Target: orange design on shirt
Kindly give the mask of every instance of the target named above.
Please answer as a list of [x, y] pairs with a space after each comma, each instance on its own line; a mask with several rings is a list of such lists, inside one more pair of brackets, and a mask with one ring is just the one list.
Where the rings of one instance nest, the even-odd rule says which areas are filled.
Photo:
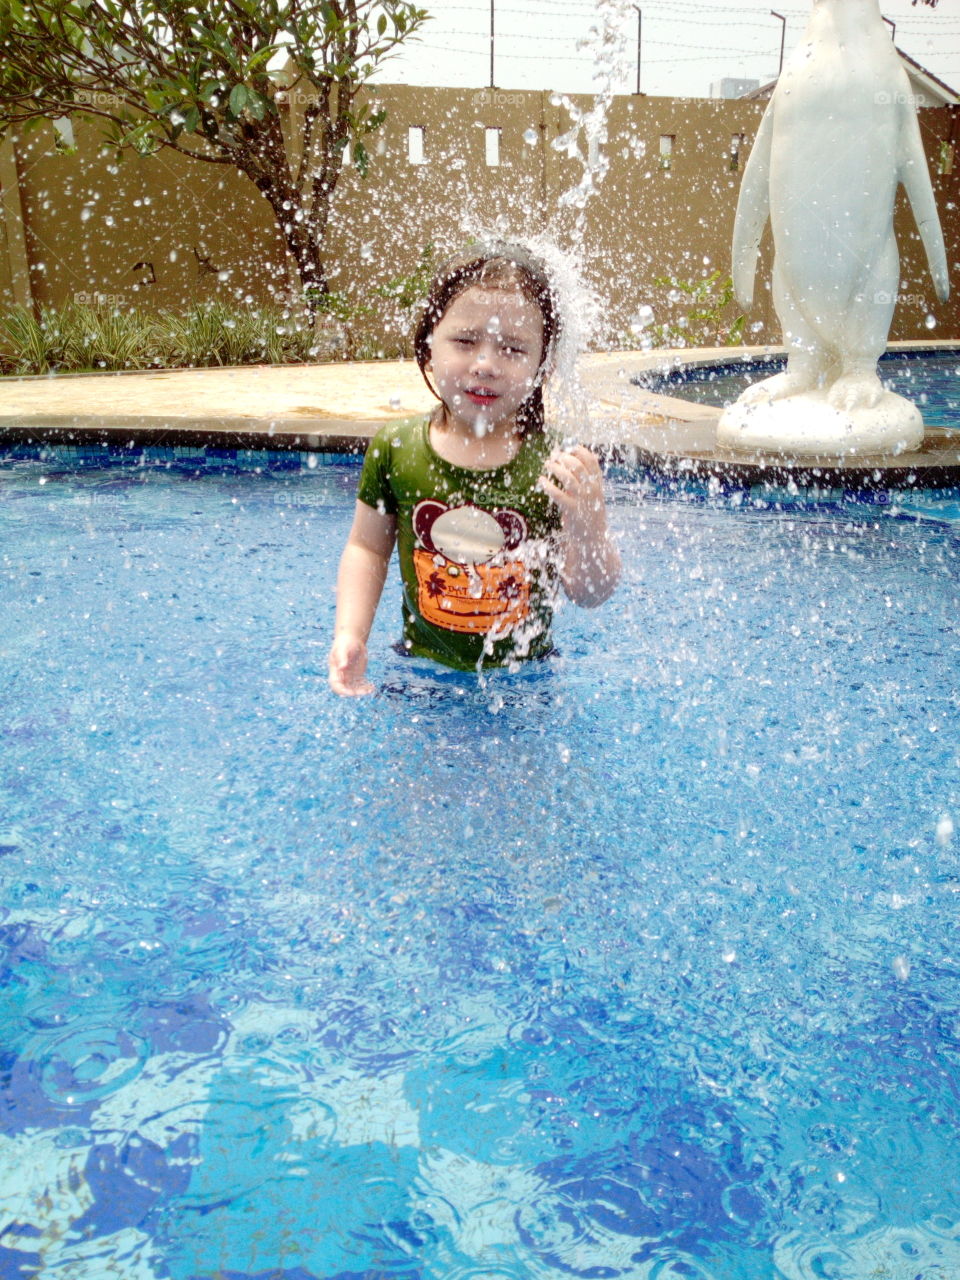
[[506, 633], [529, 615], [530, 582], [526, 566], [519, 560], [466, 564], [456, 562], [435, 551], [419, 549], [412, 553], [418, 585], [418, 607], [424, 620], [442, 629], [464, 633], [486, 634], [493, 630]]

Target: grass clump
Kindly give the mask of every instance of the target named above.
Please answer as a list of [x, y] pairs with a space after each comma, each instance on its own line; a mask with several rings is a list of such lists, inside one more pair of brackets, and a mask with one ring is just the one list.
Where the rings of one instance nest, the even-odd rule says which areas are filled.
[[334, 325], [321, 323], [312, 328], [280, 308], [241, 309], [216, 302], [196, 305], [187, 312], [127, 310], [69, 302], [60, 308], [42, 307], [37, 314], [19, 305], [0, 314], [0, 374], [19, 376], [74, 372], [140, 370], [256, 364], [290, 364], [335, 359], [343, 354], [343, 337]]

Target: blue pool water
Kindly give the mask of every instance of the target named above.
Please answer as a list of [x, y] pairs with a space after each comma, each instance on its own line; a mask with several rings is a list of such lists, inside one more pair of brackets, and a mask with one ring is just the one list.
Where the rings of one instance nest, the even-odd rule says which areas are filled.
[[[960, 421], [960, 357], [956, 352], [940, 354], [925, 351], [893, 352], [884, 353], [879, 365], [881, 377], [887, 388], [911, 400], [919, 406], [926, 426], [955, 429]], [[642, 374], [635, 380], [653, 391], [720, 407], [731, 404], [749, 384], [781, 370], [786, 364], [784, 357], [743, 362], [739, 361], [710, 367], [684, 367], [665, 374]]]
[[395, 655], [399, 585], [391, 578], [373, 639], [375, 698], [341, 702], [327, 692], [324, 671], [336, 562], [349, 521], [357, 468], [162, 461], [112, 467], [58, 451], [0, 464], [0, 675], [2, 679], [0, 1276], [101, 1280], [427, 1280], [813, 1280], [942, 1280], [960, 1273], [960, 941], [960, 732], [960, 531], [957, 495], [824, 495], [808, 504], [763, 490], [656, 489], [640, 476], [610, 476], [612, 516], [626, 571], [615, 600], [593, 614], [564, 608], [557, 621], [558, 659], [479, 680]]

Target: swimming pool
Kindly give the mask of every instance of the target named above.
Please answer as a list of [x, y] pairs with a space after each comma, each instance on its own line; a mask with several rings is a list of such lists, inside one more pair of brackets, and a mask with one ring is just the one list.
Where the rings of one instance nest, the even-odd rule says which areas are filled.
[[[913, 350], [909, 351], [886, 351], [879, 363], [880, 375], [887, 388], [915, 402], [921, 410], [926, 426], [955, 429], [960, 418], [960, 359], [956, 352], [938, 352], [934, 350]], [[783, 369], [786, 363], [785, 356], [752, 360], [748, 359], [708, 366], [685, 366], [663, 374], [646, 372], [634, 380], [649, 390], [721, 407], [731, 404], [749, 384]]]
[[564, 608], [557, 621], [558, 659], [479, 680], [393, 654], [399, 604], [384, 603], [373, 639], [375, 699], [345, 703], [327, 694], [324, 672], [335, 568], [352, 504], [357, 468], [259, 455], [235, 460], [153, 454], [121, 466], [100, 455], [51, 449], [44, 458], [12, 454], [0, 466], [4, 814], [0, 831], [3, 1066], [1, 1275], [136, 1280], [523, 1278], [942, 1280], [960, 1269], [958, 856], [959, 495], [823, 494], [812, 502], [769, 490], [656, 487], [640, 475], [611, 475], [612, 519], [624, 553], [625, 579], [613, 602], [594, 614]]

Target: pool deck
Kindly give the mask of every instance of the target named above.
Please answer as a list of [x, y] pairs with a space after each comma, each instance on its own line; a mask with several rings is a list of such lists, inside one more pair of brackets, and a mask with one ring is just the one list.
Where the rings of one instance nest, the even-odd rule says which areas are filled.
[[[381, 361], [303, 366], [272, 366], [71, 375], [0, 379], [0, 439], [12, 443], [74, 444], [104, 441], [137, 449], [145, 444], [232, 449], [286, 449], [340, 453], [360, 452], [381, 424], [430, 409], [434, 402], [413, 361]], [[743, 358], [778, 354], [781, 348], [720, 348], [676, 351], [591, 353], [581, 358], [579, 373], [591, 414], [578, 434], [586, 443], [664, 476], [717, 479], [735, 485], [764, 483], [856, 487], [942, 487], [960, 484], [960, 433], [929, 427], [920, 450], [895, 456], [856, 456], [792, 459], [776, 454], [741, 453], [716, 447], [717, 408], [642, 390], [630, 380], [640, 373], [694, 365], [737, 362]], [[890, 350], [960, 350], [959, 341], [893, 343]]]

